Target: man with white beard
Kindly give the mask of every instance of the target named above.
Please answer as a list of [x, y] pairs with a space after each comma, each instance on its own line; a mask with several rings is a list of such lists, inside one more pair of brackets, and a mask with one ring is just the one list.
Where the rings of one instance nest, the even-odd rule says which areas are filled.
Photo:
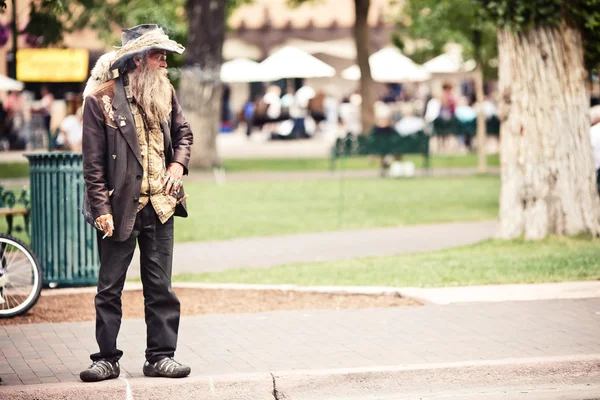
[[91, 355], [92, 365], [80, 374], [81, 381], [90, 382], [117, 378], [120, 373], [119, 360], [123, 353], [116, 345], [122, 316], [121, 295], [125, 279], [137, 242], [139, 246], [147, 331], [147, 342], [143, 375], [176, 378], [188, 376], [191, 370], [173, 359], [177, 343], [180, 314], [180, 303], [171, 287], [173, 240], [173, 216], [187, 217], [182, 177], [187, 171], [193, 137], [167, 75], [166, 52], [183, 53], [184, 47], [169, 38], [156, 24], [145, 24], [123, 31], [121, 49], [102, 57], [92, 72], [86, 88], [83, 118], [83, 164], [86, 187], [83, 211], [86, 221], [97, 228], [100, 263], [97, 294], [95, 298], [96, 318], [96, 335], [99, 351]]

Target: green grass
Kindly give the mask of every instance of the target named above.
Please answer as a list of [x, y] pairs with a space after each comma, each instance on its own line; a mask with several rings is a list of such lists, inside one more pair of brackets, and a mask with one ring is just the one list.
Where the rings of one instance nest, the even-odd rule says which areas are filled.
[[[500, 181], [498, 176], [475, 176], [471, 177], [436, 178], [419, 178], [400, 180], [384, 180], [378, 179], [251, 182], [230, 182], [221, 186], [206, 182], [188, 183], [185, 190], [190, 196], [188, 203], [189, 218], [176, 218], [175, 238], [177, 242], [217, 240], [244, 237], [330, 231], [347, 229], [493, 219], [497, 216]], [[6, 232], [5, 218], [0, 218], [0, 232]], [[16, 219], [21, 224], [21, 216]]]
[[26, 162], [11, 162], [7, 163], [0, 163], [0, 179], [15, 178], [21, 178], [29, 176], [29, 164]]
[[[310, 158], [304, 159], [283, 158], [279, 159], [232, 159], [223, 161], [228, 172], [265, 172], [288, 171], [324, 171], [329, 169], [330, 165], [329, 159], [323, 158]], [[465, 155], [432, 155], [431, 160], [431, 168], [446, 168], [477, 167], [477, 154], [467, 154]], [[342, 168], [348, 170], [373, 169], [380, 167], [377, 159], [370, 159], [366, 157], [349, 157], [337, 161], [336, 168]], [[29, 177], [28, 162], [16, 162], [4, 163], [0, 162], [0, 179]], [[405, 160], [414, 162], [417, 168], [423, 167], [423, 157], [419, 155], [406, 155]], [[489, 155], [488, 160], [488, 166], [499, 166], [499, 155]]]
[[[319, 171], [328, 170], [330, 166], [330, 159], [322, 158], [294, 159], [283, 158], [281, 159], [232, 159], [224, 161], [226, 170], [232, 172], [251, 172], [292, 171]], [[432, 168], [446, 168], [475, 167], [478, 165], [477, 154], [468, 154], [464, 155], [433, 155], [430, 160]], [[380, 167], [377, 159], [370, 159], [365, 156], [361, 157], [357, 156], [337, 160], [336, 168], [341, 168], [349, 170], [372, 169]], [[419, 155], [406, 155], [403, 160], [414, 162], [417, 168], [423, 168], [423, 157]], [[499, 166], [499, 159], [498, 155], [491, 155], [487, 157], [489, 166]]]
[[348, 260], [287, 265], [264, 269], [243, 269], [209, 273], [178, 275], [174, 281], [215, 282], [265, 284], [331, 285], [367, 286], [372, 285], [407, 287], [432, 287], [495, 284], [549, 282], [600, 279], [600, 241], [589, 237], [563, 238], [551, 237], [539, 242], [489, 240], [473, 245], [446, 250], [386, 257], [359, 258]]
[[497, 217], [500, 178], [496, 176], [476, 176], [448, 178], [419, 178], [403, 180], [327, 180], [260, 182], [230, 182], [222, 186], [209, 183], [192, 183], [186, 185], [186, 191], [190, 196], [188, 203], [189, 217], [185, 219], [177, 218], [175, 232], [177, 242], [229, 239], [243, 237], [329, 231], [347, 229], [493, 219]]

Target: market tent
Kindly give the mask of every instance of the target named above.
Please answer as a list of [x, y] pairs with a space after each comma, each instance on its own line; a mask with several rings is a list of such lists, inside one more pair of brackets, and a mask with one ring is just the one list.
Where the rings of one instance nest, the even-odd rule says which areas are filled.
[[427, 71], [433, 74], [450, 74], [468, 72], [474, 71], [475, 66], [475, 60], [469, 60], [463, 63], [462, 56], [458, 53], [444, 53], [424, 63], [423, 66]]
[[273, 53], [286, 46], [289, 46], [297, 48], [312, 55], [317, 54], [325, 54], [339, 58], [352, 60], [356, 60], [356, 46], [353, 38], [344, 38], [321, 42], [293, 38], [286, 41], [280, 46], [275, 46]]
[[316, 78], [331, 77], [335, 76], [335, 69], [329, 65], [313, 56], [295, 47], [287, 46], [277, 51], [260, 63], [260, 72], [265, 81], [272, 81], [285, 78]]
[[[378, 51], [369, 57], [369, 63], [373, 79], [378, 82], [420, 82], [430, 79], [430, 73], [421, 66], [417, 64], [400, 52], [400, 50], [394, 47], [388, 47]], [[360, 69], [356, 64], [342, 71], [342, 77], [349, 80], [356, 80], [360, 79]]]
[[245, 58], [238, 58], [233, 60], [223, 63], [221, 69], [221, 80], [228, 83], [241, 82], [259, 82], [264, 80], [260, 72], [260, 68], [259, 63]]

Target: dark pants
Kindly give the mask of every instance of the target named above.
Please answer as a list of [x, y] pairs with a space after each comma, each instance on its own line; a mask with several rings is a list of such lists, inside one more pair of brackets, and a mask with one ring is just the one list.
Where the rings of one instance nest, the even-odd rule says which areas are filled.
[[100, 351], [91, 355], [91, 360], [108, 359], [116, 362], [124, 353], [115, 346], [122, 319], [121, 295], [127, 271], [133, 256], [137, 239], [140, 249], [140, 261], [145, 310], [145, 319], [147, 330], [146, 360], [153, 362], [165, 357], [173, 357], [176, 348], [180, 315], [180, 303], [171, 287], [173, 239], [173, 217], [162, 225], [150, 203], [138, 213], [131, 236], [125, 242], [117, 242], [107, 237], [102, 240], [99, 233], [99, 247], [101, 264], [98, 282], [98, 292], [95, 298], [96, 318], [96, 338]]

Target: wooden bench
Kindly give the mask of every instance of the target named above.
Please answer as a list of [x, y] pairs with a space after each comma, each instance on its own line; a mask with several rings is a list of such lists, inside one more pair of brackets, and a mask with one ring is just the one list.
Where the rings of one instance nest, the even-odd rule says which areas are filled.
[[6, 218], [7, 224], [7, 233], [11, 234], [13, 230], [20, 231], [22, 230], [20, 226], [14, 227], [14, 216], [22, 216], [24, 221], [24, 230], [29, 236], [29, 226], [30, 208], [29, 195], [26, 189], [23, 189], [18, 196], [12, 191], [6, 190], [0, 184], [0, 217]]

